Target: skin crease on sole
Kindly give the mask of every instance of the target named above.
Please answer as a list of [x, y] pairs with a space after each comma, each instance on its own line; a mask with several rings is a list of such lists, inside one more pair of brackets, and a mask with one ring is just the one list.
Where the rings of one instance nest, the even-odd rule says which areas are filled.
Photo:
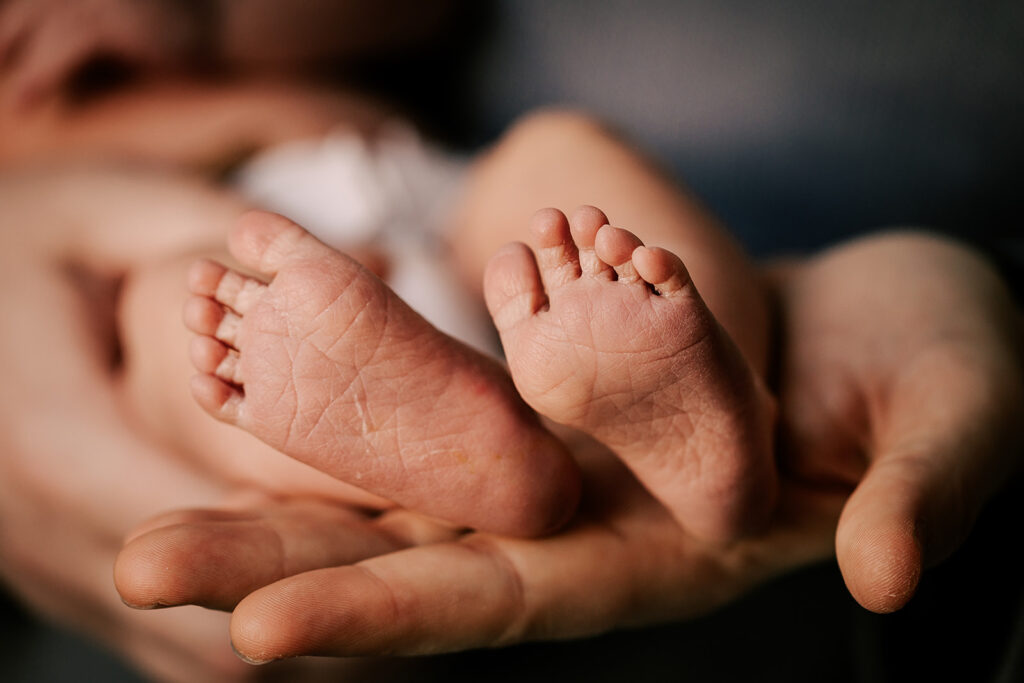
[[185, 324], [198, 335], [192, 346], [193, 363], [201, 373], [193, 381], [193, 397], [212, 416], [245, 429], [278, 450], [327, 473], [405, 506], [464, 526], [508, 535], [533, 536], [549, 533], [568, 521], [579, 501], [579, 471], [562, 444], [540, 425], [539, 419], [519, 397], [506, 371], [498, 364], [437, 331], [399, 299], [377, 277], [347, 256], [327, 247], [292, 222], [273, 214], [252, 211], [241, 218], [228, 240], [232, 255], [245, 267], [261, 274], [267, 284], [210, 261], [197, 262], [190, 275], [191, 297], [184, 310]]
[[514, 379], [523, 397], [541, 414], [591, 434], [615, 450], [692, 534], [708, 542], [728, 543], [765, 525], [774, 505], [777, 486], [772, 448], [775, 409], [773, 400], [703, 302], [680, 259], [666, 250], [646, 247], [633, 233], [608, 225], [606, 215], [592, 207], [580, 207], [570, 220], [553, 208], [536, 213], [531, 225], [537, 249], [511, 244], [493, 258], [484, 279], [488, 305], [499, 330]]

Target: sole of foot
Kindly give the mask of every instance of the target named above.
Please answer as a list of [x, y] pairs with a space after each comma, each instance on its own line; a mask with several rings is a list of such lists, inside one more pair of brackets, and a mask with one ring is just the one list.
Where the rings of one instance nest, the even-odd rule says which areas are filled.
[[241, 218], [229, 236], [229, 252], [255, 278], [212, 261], [199, 261], [190, 272], [191, 297], [184, 308], [185, 323], [194, 333], [192, 360], [199, 372], [192, 384], [193, 398], [212, 416], [250, 432], [274, 448], [313, 467], [414, 510], [472, 528], [517, 536], [537, 536], [558, 529], [573, 513], [580, 494], [579, 473], [573, 459], [518, 396], [507, 372], [496, 362], [443, 335], [401, 301], [383, 282], [351, 258], [325, 245], [285, 217], [253, 211]]
[[553, 208], [537, 212], [531, 226], [537, 249], [512, 243], [491, 260], [485, 276], [486, 301], [499, 331], [515, 383], [524, 399], [542, 415], [587, 432], [613, 449], [691, 534], [705, 541], [725, 544], [767, 525], [776, 498], [777, 482], [773, 451], [775, 402], [699, 295], [682, 261], [668, 250], [646, 247], [633, 233], [608, 225], [607, 217], [595, 207], [579, 207], [570, 220]]

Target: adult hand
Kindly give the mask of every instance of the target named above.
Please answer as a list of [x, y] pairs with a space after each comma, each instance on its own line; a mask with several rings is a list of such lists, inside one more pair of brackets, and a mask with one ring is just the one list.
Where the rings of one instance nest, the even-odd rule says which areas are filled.
[[24, 106], [56, 93], [90, 60], [97, 57], [117, 58], [132, 65], [166, 67], [184, 61], [199, 47], [205, 30], [200, 3], [170, 0], [10, 0], [0, 10], [0, 77], [7, 81], [6, 88], [16, 104]]
[[[691, 539], [608, 451], [587, 439], [572, 444], [585, 472], [585, 500], [577, 522], [556, 536], [536, 541], [473, 533], [442, 543], [435, 534], [403, 535], [411, 547], [345, 566], [311, 562], [306, 548], [327, 547], [336, 541], [315, 524], [281, 525], [275, 521], [281, 511], [250, 510], [244, 524], [234, 524], [230, 552], [213, 552], [225, 539], [224, 513], [196, 511], [159, 519], [133, 538], [119, 557], [116, 574], [118, 588], [128, 603], [147, 606], [194, 603], [233, 611], [231, 629], [233, 646], [248, 660], [259, 662], [301, 655], [416, 654], [509, 644], [525, 640], [585, 636], [617, 628], [691, 617], [713, 610], [769, 578], [830, 555], [833, 530], [842, 497], [817, 494], [794, 485], [785, 489], [780, 516], [769, 534], [725, 549], [706, 546]], [[233, 586], [211, 577], [239, 577]], [[207, 557], [203, 568], [185, 558]], [[270, 580], [276, 581], [249, 594], [254, 587]], [[430, 529], [429, 522], [420, 519], [420, 528]]]
[[963, 542], [983, 504], [1021, 464], [1021, 426], [1024, 415], [1024, 365], [1021, 355], [1019, 317], [1006, 290], [990, 267], [972, 252], [936, 237], [908, 233], [864, 239], [834, 250], [783, 277], [780, 290], [785, 322], [780, 396], [787, 446], [781, 450], [791, 473], [820, 484], [856, 487], [843, 511], [836, 535], [837, 558], [850, 592], [866, 608], [880, 613], [899, 609], [912, 597], [923, 569], [944, 559]]
[[[166, 605], [192, 603], [234, 609], [230, 630], [235, 648], [249, 660], [264, 661], [293, 656], [433, 652], [593, 634], [615, 628], [690, 617], [713, 610], [768, 578], [830, 555], [837, 516], [862, 470], [852, 458], [865, 443], [872, 466], [846, 505], [839, 534], [839, 554], [852, 592], [864, 605], [876, 609], [895, 609], [910, 596], [923, 562], [937, 560], [959, 543], [982, 502], [1014, 466], [1013, 427], [1020, 404], [1020, 362], [1014, 351], [1015, 317], [1005, 292], [985, 264], [965, 250], [931, 238], [907, 236], [850, 244], [780, 278], [788, 345], [782, 368], [782, 393], [792, 469], [806, 484], [785, 477], [778, 516], [765, 536], [724, 548], [705, 547], [688, 537], [605, 449], [584, 439], [573, 443], [586, 475], [584, 507], [575, 523], [558, 535], [542, 540], [517, 540], [470, 533], [457, 541], [419, 545], [342, 567], [282, 561], [281, 549], [330, 542], [311, 525], [275, 531], [275, 543], [267, 543], [268, 518], [235, 538], [235, 555], [216, 554], [216, 574], [246, 576], [233, 590], [182, 563], [167, 574], [167, 555], [154, 549], [178, 547], [179, 557], [199, 555], [223, 535], [217, 513], [201, 512], [152, 524], [126, 547], [118, 561], [118, 588], [131, 602]], [[277, 580], [250, 594], [248, 590], [266, 580]], [[928, 514], [929, 526], [914, 524]]]

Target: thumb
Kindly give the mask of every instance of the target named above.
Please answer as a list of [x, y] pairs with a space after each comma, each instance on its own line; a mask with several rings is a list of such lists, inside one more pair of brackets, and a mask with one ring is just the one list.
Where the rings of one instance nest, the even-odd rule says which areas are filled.
[[838, 525], [836, 541], [837, 558], [849, 591], [862, 606], [874, 612], [886, 613], [901, 609], [915, 593], [923, 570], [944, 560], [965, 541], [983, 505], [1009, 476], [1019, 460], [1015, 426], [1018, 401], [995, 396], [993, 376], [972, 371], [969, 363], [943, 363], [943, 368], [929, 367], [929, 382], [920, 377], [895, 388], [888, 403], [886, 428], [879, 432], [873, 462], [845, 506]]
[[931, 533], [939, 542], [935, 546], [926, 541], [926, 528], [955, 530], [967, 526], [963, 501], [958, 493], [948, 490], [940, 484], [939, 467], [929, 462], [926, 456], [905, 455], [881, 458], [870, 469], [845, 506], [837, 528], [836, 549], [838, 562], [849, 591], [861, 606], [874, 612], [885, 613], [896, 611], [905, 605], [915, 592], [928, 555], [944, 555], [962, 542], [963, 534]]

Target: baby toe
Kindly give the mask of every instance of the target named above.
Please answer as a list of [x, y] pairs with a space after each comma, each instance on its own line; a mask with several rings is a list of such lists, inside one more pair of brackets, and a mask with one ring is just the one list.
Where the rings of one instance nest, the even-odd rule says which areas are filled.
[[596, 236], [600, 229], [609, 222], [603, 211], [591, 206], [581, 206], [574, 211], [570, 220], [570, 231], [579, 251], [579, 256], [581, 272], [591, 277], [602, 279], [611, 280], [615, 278], [614, 270], [597, 256], [594, 249]]
[[245, 267], [272, 276], [290, 264], [303, 260], [328, 258], [336, 252], [322, 243], [300, 226], [284, 216], [262, 211], [250, 211], [240, 218], [230, 233], [228, 243], [230, 252]]
[[220, 304], [205, 296], [194, 295], [188, 298], [183, 307], [182, 318], [185, 325], [190, 331], [201, 335], [214, 336], [225, 315], [225, 310]]
[[632, 233], [626, 230], [606, 225], [599, 229], [595, 239], [595, 252], [602, 261], [613, 267], [619, 282], [639, 282], [640, 278], [632, 262], [631, 258], [634, 251], [644, 243]]
[[238, 385], [243, 384], [239, 371], [239, 354], [212, 337], [200, 336], [192, 340], [190, 351], [191, 360], [195, 368], [202, 373], [214, 375], [227, 382]]
[[570, 222], [571, 232], [576, 244], [581, 248], [590, 248], [594, 246], [596, 236], [601, 227], [610, 223], [604, 212], [593, 206], [585, 205], [576, 208], [572, 213]]
[[680, 258], [670, 251], [656, 247], [652, 248], [641, 246], [633, 250], [632, 261], [638, 274], [645, 281], [654, 287], [661, 295], [671, 296], [679, 293], [691, 283], [689, 273]]
[[244, 397], [239, 388], [230, 384], [219, 378], [209, 374], [201, 374], [193, 377], [191, 384], [192, 395], [196, 402], [209, 414], [220, 421], [238, 425], [241, 420]]
[[514, 243], [505, 246], [492, 257], [485, 271], [484, 288], [486, 304], [496, 326], [499, 331], [509, 330], [548, 305], [548, 301], [533, 252], [522, 243]]
[[578, 251], [571, 234], [569, 224], [564, 214], [556, 209], [549, 208], [538, 211], [531, 220], [531, 230], [538, 248], [535, 254], [536, 260], [544, 285], [548, 290], [560, 287], [579, 278], [581, 273]]

